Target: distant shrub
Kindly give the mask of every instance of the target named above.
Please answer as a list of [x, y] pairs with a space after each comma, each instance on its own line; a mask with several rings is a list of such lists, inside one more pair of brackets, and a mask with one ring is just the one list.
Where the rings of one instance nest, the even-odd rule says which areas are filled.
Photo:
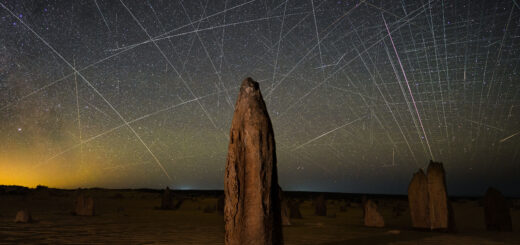
[[50, 189], [46, 186], [42, 185], [38, 185], [36, 188], [36, 190], [45, 190]]

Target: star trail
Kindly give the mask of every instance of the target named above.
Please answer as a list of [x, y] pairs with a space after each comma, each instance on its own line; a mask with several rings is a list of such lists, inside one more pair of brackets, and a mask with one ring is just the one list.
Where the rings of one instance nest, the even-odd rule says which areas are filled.
[[481, 195], [490, 184], [510, 195], [519, 195], [520, 159], [520, 7], [517, 1], [374, 0], [296, 1], [259, 0], [131, 1], [84, 0], [78, 1], [0, 1], [0, 184], [45, 185], [68, 188], [95, 186], [117, 188], [149, 187], [153, 188], [222, 189], [230, 127], [239, 86], [244, 78], [251, 77], [259, 82], [275, 130], [280, 184], [288, 190], [329, 191], [368, 193], [405, 193], [412, 175], [417, 169], [426, 167], [430, 159], [444, 163], [450, 194]]

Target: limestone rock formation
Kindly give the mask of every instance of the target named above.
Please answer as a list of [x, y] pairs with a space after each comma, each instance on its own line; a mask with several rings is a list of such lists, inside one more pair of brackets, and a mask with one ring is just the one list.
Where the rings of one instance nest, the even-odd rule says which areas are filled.
[[249, 244], [254, 245], [283, 244], [281, 217], [281, 210], [278, 192], [277, 164], [273, 128], [263, 99], [260, 91], [259, 84], [250, 78], [246, 78], [242, 83], [236, 104], [230, 132], [230, 140], [227, 158], [224, 189], [225, 193], [225, 208], [224, 212], [225, 228], [225, 245]]
[[417, 173], [415, 173], [410, 183], [408, 190], [408, 198], [409, 202], [410, 214], [412, 222], [412, 227], [422, 229], [430, 229], [429, 203], [428, 187], [428, 183], [427, 178], [421, 168]]
[[377, 204], [371, 200], [367, 200], [364, 205], [364, 222], [365, 226], [370, 227], [384, 227], [385, 225], [384, 220], [382, 216], [379, 212], [377, 208]]
[[32, 218], [31, 214], [27, 209], [23, 209], [17, 212], [17, 213], [14, 221], [17, 223], [29, 223], [33, 221]]
[[445, 175], [443, 164], [441, 163], [430, 161], [426, 174], [421, 170], [414, 174], [409, 186], [408, 193], [410, 212], [413, 227], [416, 228], [454, 232], [455, 230], [455, 223], [453, 209], [449, 200], [448, 199]]
[[94, 201], [92, 197], [88, 197], [82, 194], [81, 194], [76, 197], [75, 205], [74, 214], [80, 216], [94, 216], [95, 214], [94, 205]]
[[490, 231], [512, 231], [512, 222], [509, 208], [505, 199], [501, 192], [496, 189], [491, 187], [487, 190], [485, 195], [483, 204], [484, 204], [485, 219], [486, 225], [486, 229]]
[[323, 194], [321, 194], [314, 200], [315, 214], [315, 215], [320, 216], [327, 216], [327, 204]]
[[430, 227], [433, 230], [440, 229], [444, 230], [449, 228], [449, 220], [448, 201], [446, 184], [445, 177], [445, 172], [442, 163], [430, 161], [427, 172], [428, 189], [429, 205]]

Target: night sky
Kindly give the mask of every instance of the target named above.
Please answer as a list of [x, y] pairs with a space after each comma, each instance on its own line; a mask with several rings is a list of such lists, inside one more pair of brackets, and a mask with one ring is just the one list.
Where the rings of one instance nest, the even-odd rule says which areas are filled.
[[481, 195], [491, 184], [509, 195], [520, 195], [520, 1], [373, 0], [286, 0], [205, 0], [139, 1], [135, 0], [41, 1], [0, 0], [0, 183], [33, 186], [40, 184], [63, 188], [89, 187], [138, 188], [222, 189], [231, 121], [239, 85], [248, 75], [259, 82], [273, 123], [277, 148], [279, 178], [282, 188], [290, 190], [404, 194], [414, 171], [427, 166], [430, 159], [443, 162], [446, 169], [449, 195]]

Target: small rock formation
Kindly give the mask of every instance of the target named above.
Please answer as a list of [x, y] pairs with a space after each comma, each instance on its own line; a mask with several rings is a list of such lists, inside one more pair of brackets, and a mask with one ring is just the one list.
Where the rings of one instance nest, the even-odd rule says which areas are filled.
[[224, 191], [225, 195], [225, 208], [224, 212], [225, 228], [225, 245], [232, 245], [249, 244], [254, 245], [270, 245], [283, 244], [282, 232], [281, 207], [278, 192], [277, 164], [273, 128], [263, 99], [260, 91], [259, 84], [250, 78], [246, 78], [242, 83], [236, 104], [230, 132], [230, 139], [226, 167]]
[[288, 201], [284, 196], [283, 191], [280, 186], [278, 191], [279, 195], [279, 199], [281, 204], [281, 215], [282, 225], [287, 226], [291, 225], [290, 218], [290, 213]]
[[416, 173], [415, 173], [410, 183], [408, 190], [408, 198], [409, 202], [410, 214], [412, 222], [412, 227], [422, 229], [430, 229], [430, 224], [429, 207], [428, 184], [427, 177], [421, 169]]
[[31, 214], [27, 209], [23, 209], [17, 212], [17, 213], [14, 221], [17, 223], [29, 223], [33, 221], [32, 218]]
[[430, 161], [427, 172], [428, 190], [429, 205], [430, 227], [431, 230], [442, 229], [440, 230], [445, 230], [449, 228], [449, 222], [448, 201], [446, 184], [445, 177], [445, 172], [442, 163]]
[[384, 227], [384, 220], [383, 218], [377, 209], [377, 204], [371, 200], [367, 200], [364, 205], [364, 222], [365, 226], [370, 227]]
[[301, 203], [295, 200], [288, 200], [288, 206], [290, 215], [290, 219], [302, 219], [302, 216], [299, 208], [300, 204]]
[[160, 208], [163, 209], [173, 209], [173, 200], [172, 196], [173, 196], [169, 187], [166, 187], [166, 188], [163, 193], [162, 196], [161, 200], [161, 204]]
[[321, 194], [314, 200], [315, 214], [315, 215], [320, 216], [327, 216], [327, 204], [323, 194]]
[[483, 202], [484, 206], [486, 229], [490, 231], [512, 231], [512, 222], [509, 208], [505, 199], [501, 192], [491, 186], [486, 192], [484, 198]]
[[75, 205], [74, 214], [80, 216], [94, 216], [95, 213], [94, 208], [94, 201], [92, 197], [86, 197], [85, 195], [81, 194], [76, 198]]

